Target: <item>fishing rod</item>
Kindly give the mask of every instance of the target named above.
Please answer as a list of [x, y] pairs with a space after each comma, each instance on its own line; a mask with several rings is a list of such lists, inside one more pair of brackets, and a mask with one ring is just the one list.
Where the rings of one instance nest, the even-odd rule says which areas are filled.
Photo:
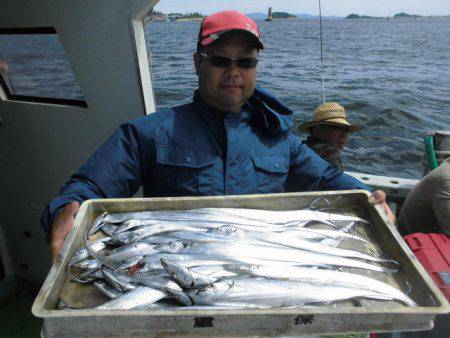
[[321, 74], [322, 94], [323, 103], [325, 103], [325, 86], [324, 81], [325, 83], [324, 73], [324, 69], [323, 50], [323, 41], [322, 22], [321, 2], [321, 0], [319, 0], [319, 14], [320, 34], [320, 56]]

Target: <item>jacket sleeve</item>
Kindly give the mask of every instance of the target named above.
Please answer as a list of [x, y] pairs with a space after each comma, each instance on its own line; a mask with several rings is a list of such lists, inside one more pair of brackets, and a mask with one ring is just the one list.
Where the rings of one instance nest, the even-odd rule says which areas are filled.
[[109, 138], [70, 179], [61, 189], [59, 195], [48, 204], [41, 217], [41, 224], [49, 238], [51, 223], [63, 206], [74, 201], [82, 202], [88, 199], [130, 197], [134, 195], [142, 183], [143, 177], [143, 173], [139, 147], [137, 140], [137, 133], [133, 125], [129, 124], [124, 124], [115, 131]]
[[292, 135], [293, 150], [291, 154], [291, 164], [286, 186], [286, 192], [308, 191], [327, 190], [345, 190], [362, 189], [372, 191], [371, 188], [358, 180], [331, 165], [303, 143], [300, 143], [295, 136]]

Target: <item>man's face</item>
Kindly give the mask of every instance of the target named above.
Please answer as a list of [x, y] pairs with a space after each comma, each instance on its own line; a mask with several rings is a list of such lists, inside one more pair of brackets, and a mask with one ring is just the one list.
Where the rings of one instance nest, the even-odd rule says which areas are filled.
[[318, 139], [328, 144], [335, 146], [338, 150], [343, 150], [347, 141], [348, 136], [349, 132], [345, 127], [334, 126], [328, 125], [321, 125], [313, 127], [313, 136]]
[[[194, 59], [197, 74], [199, 78], [199, 89], [201, 96], [205, 102], [220, 112], [225, 113], [231, 112], [238, 113], [247, 100], [253, 93], [255, 87], [257, 68], [249, 69], [240, 68], [236, 62], [232, 62], [226, 67], [220, 67], [210, 64], [209, 60], [195, 52]], [[205, 47], [204, 52], [209, 56], [220, 56], [235, 59], [250, 57], [257, 57], [258, 52], [253, 39], [245, 33], [239, 32], [229, 32], [212, 45]]]

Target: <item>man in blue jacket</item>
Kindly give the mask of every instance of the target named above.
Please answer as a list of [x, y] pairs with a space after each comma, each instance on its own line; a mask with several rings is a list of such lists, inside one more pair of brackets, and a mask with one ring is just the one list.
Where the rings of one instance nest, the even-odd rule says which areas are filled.
[[[181, 196], [226, 195], [299, 191], [352, 189], [370, 189], [366, 185], [334, 168], [298, 140], [290, 131], [293, 124], [292, 111], [264, 90], [256, 88], [256, 76], [259, 50], [263, 49], [257, 25], [253, 20], [236, 11], [224, 11], [209, 16], [203, 21], [200, 29], [197, 51], [193, 56], [199, 85], [191, 103], [160, 111], [124, 124], [103, 144], [62, 188], [58, 197], [51, 201], [44, 212], [41, 222], [51, 239], [53, 259], [57, 255], [70, 228], [80, 203], [86, 199], [130, 197], [143, 185], [145, 196]], [[375, 194], [372, 199], [384, 203], [382, 196]]]

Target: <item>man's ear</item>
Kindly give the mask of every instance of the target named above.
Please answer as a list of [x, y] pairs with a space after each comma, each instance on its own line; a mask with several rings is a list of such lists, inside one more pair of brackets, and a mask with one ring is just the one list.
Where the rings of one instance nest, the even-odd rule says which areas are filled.
[[193, 55], [193, 59], [195, 67], [197, 77], [199, 74], [200, 64], [202, 60], [202, 59], [201, 55], [197, 52], [196, 51]]

